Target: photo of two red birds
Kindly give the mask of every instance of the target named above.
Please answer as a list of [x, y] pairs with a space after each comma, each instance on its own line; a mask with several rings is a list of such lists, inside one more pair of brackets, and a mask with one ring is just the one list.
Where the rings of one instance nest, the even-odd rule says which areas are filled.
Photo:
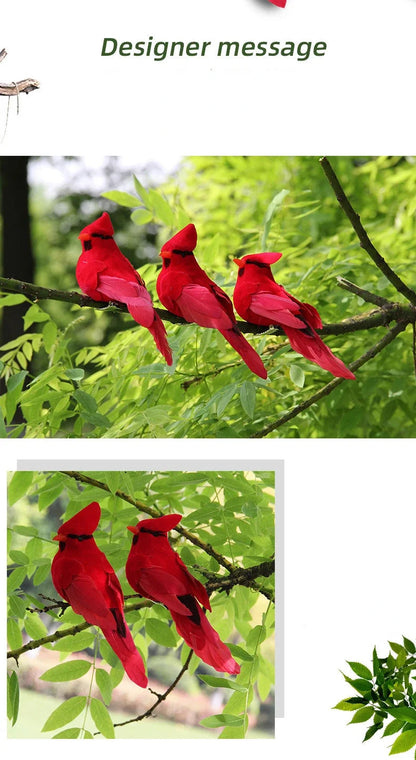
[[[206, 588], [194, 577], [169, 543], [167, 533], [178, 525], [182, 518], [181, 514], [170, 514], [159, 517], [141, 520], [134, 526], [125, 527], [134, 534], [126, 566], [126, 577], [131, 587], [142, 596], [164, 605], [169, 611], [179, 634], [196, 655], [217, 671], [238, 674], [240, 667], [207, 619], [205, 610], [212, 611]], [[51, 571], [53, 583], [60, 596], [71, 605], [74, 612], [83, 616], [87, 622], [100, 628], [105, 638], [122, 663], [129, 678], [144, 689], [148, 682], [142, 657], [136, 647], [124, 616], [124, 598], [120, 582], [106, 556], [98, 547], [93, 536], [101, 518], [101, 510], [98, 502], [92, 502], [61, 525], [54, 539], [59, 542], [59, 549], [52, 562]]]
[[[197, 242], [197, 233], [194, 224], [188, 224], [161, 247], [162, 269], [157, 279], [156, 288], [160, 302], [168, 311], [190, 323], [195, 323], [206, 328], [217, 329], [237, 352], [252, 372], [263, 379], [267, 379], [267, 371], [261, 358], [240, 331], [229, 296], [201, 268], [194, 255]], [[270, 266], [281, 258], [281, 253], [264, 252], [246, 255], [234, 260], [239, 270], [233, 298], [236, 311], [245, 320], [255, 325], [267, 327], [281, 327], [287, 336], [292, 349], [337, 377], [355, 379], [353, 374], [322, 340], [316, 331], [323, 327], [320, 315], [314, 307], [295, 298], [274, 280]], [[150, 331], [157, 347], [170, 367], [173, 361], [164, 324], [154, 308], [152, 298], [139, 274], [117, 246], [113, 236], [114, 230], [108, 213], [104, 212], [100, 218], [85, 227], [80, 234], [82, 252], [76, 267], [76, 279], [83, 293], [98, 301], [124, 303], [135, 321]]]

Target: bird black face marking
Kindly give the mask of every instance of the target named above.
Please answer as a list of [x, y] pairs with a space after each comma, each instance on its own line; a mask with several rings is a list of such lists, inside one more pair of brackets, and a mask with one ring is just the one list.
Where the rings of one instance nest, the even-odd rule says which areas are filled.
[[184, 258], [184, 257], [189, 256], [193, 256], [193, 251], [174, 250], [173, 249], [172, 253], [177, 254]]

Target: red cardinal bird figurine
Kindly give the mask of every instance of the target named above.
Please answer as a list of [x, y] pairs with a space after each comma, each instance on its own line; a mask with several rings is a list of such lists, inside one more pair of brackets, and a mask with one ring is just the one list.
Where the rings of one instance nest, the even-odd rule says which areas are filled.
[[335, 376], [355, 380], [354, 374], [329, 349], [316, 332], [323, 325], [318, 311], [311, 305], [298, 300], [291, 295], [280, 285], [275, 282], [270, 266], [281, 258], [282, 253], [267, 253], [249, 254], [233, 261], [239, 266], [238, 277], [233, 295], [235, 309], [242, 318], [254, 324], [267, 326], [278, 325], [284, 330], [293, 349]]
[[128, 676], [133, 682], [142, 687], [146, 687], [148, 683], [142, 658], [137, 650], [125, 620], [123, 610], [124, 598], [118, 578], [103, 552], [97, 546], [92, 534], [98, 526], [101, 512], [98, 502], [92, 502], [61, 526], [54, 540], [59, 541], [59, 550], [53, 560], [51, 570], [53, 583], [57, 591], [71, 606], [75, 613], [82, 615], [88, 623], [100, 627], [107, 641], [121, 661]]
[[115, 301], [125, 303], [131, 315], [136, 322], [150, 331], [159, 350], [164, 357], [168, 365], [172, 365], [172, 354], [167, 341], [166, 331], [162, 321], [154, 309], [151, 297], [145, 286], [144, 282], [129, 260], [121, 253], [113, 238], [114, 230], [108, 213], [104, 212], [101, 217], [83, 229], [79, 236], [82, 244], [82, 253], [78, 261], [76, 269], [76, 279], [82, 291], [87, 295], [95, 300], [108, 302]]
[[236, 674], [240, 672], [239, 664], [233, 659], [229, 650], [209, 623], [204, 610], [199, 606], [198, 601], [205, 609], [212, 610], [205, 587], [192, 576], [178, 555], [171, 547], [168, 541], [167, 532], [176, 526], [182, 518], [180, 514], [171, 514], [158, 518], [144, 519], [135, 526], [127, 527], [134, 535], [131, 549], [126, 564], [126, 577], [133, 589], [141, 595], [166, 606], [171, 614], [179, 634], [201, 659], [218, 671]]
[[267, 372], [260, 357], [243, 336], [238, 328], [231, 301], [224, 291], [211, 280], [198, 264], [193, 254], [197, 241], [197, 234], [194, 224], [189, 224], [163, 245], [160, 253], [163, 263], [156, 285], [159, 298], [166, 309], [189, 322], [194, 322], [203, 327], [216, 328], [240, 355], [251, 371], [263, 378], [267, 378]]

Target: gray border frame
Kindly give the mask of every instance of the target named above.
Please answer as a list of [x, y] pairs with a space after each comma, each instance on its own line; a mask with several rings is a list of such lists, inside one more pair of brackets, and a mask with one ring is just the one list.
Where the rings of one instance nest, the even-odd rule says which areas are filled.
[[234, 460], [230, 459], [220, 460], [186, 459], [139, 459], [123, 460], [106, 458], [86, 460], [69, 459], [17, 459], [16, 469], [20, 471], [70, 470], [91, 471], [103, 470], [112, 471], [122, 470], [126, 471], [169, 470], [199, 470], [216, 471], [239, 470], [269, 470], [275, 472], [275, 502], [276, 506], [275, 519], [276, 580], [275, 585], [278, 602], [276, 606], [276, 637], [278, 644], [275, 649], [275, 663], [276, 667], [275, 686], [276, 697], [275, 706], [275, 718], [284, 718], [284, 651], [285, 647], [284, 630], [284, 467], [284, 460]]

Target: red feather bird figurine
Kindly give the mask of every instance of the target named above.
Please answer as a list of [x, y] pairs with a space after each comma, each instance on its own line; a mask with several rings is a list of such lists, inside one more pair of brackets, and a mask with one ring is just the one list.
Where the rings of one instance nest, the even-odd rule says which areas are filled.
[[189, 224], [163, 245], [160, 253], [163, 263], [156, 285], [159, 298], [166, 309], [189, 322], [194, 322], [203, 327], [216, 328], [240, 355], [251, 371], [263, 378], [267, 378], [267, 372], [260, 357], [244, 337], [238, 328], [231, 301], [225, 292], [209, 278], [196, 261], [193, 252], [197, 243], [197, 234], [194, 224]]
[[246, 255], [239, 259], [233, 259], [239, 269], [233, 297], [235, 309], [243, 319], [254, 324], [268, 326], [276, 325], [281, 327], [287, 335], [292, 349], [337, 377], [355, 379], [354, 374], [331, 351], [315, 331], [323, 326], [318, 311], [309, 304], [299, 301], [274, 280], [270, 265], [281, 259], [282, 253], [266, 252]]
[[60, 527], [54, 539], [59, 541], [59, 550], [53, 560], [51, 570], [53, 583], [57, 591], [71, 606], [75, 613], [82, 615], [87, 622], [100, 628], [109, 644], [121, 661], [128, 676], [133, 682], [142, 687], [146, 687], [148, 683], [142, 658], [135, 646], [132, 636], [125, 620], [123, 609], [124, 599], [120, 583], [111, 565], [104, 554], [98, 547], [92, 535], [98, 525], [101, 512], [98, 502], [92, 502]]
[[180, 514], [171, 514], [158, 518], [144, 519], [135, 526], [127, 527], [134, 534], [132, 545], [126, 565], [126, 577], [133, 589], [141, 595], [166, 606], [172, 616], [179, 634], [201, 659], [218, 671], [236, 674], [240, 672], [240, 667], [232, 657], [230, 651], [210, 624], [203, 608], [212, 610], [206, 589], [189, 571], [179, 556], [171, 547], [168, 541], [167, 532], [176, 526], [182, 518]]
[[146, 289], [144, 281], [127, 258], [121, 252], [113, 238], [114, 230], [108, 213], [104, 212], [101, 217], [83, 229], [79, 236], [82, 244], [82, 253], [76, 266], [76, 279], [82, 291], [90, 297], [98, 301], [116, 301], [125, 303], [130, 314], [136, 322], [150, 331], [158, 349], [164, 357], [168, 365], [172, 365], [172, 354], [168, 342], [164, 324], [153, 307], [151, 295]]

